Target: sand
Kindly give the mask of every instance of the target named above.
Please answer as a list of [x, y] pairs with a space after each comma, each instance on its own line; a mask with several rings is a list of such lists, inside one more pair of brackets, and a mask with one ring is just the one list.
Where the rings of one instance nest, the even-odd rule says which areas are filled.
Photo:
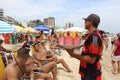
[[[57, 68], [58, 66], [58, 77], [57, 75], [58, 79], [59, 80], [81, 80], [80, 76], [78, 72], [79, 68], [79, 60], [76, 59], [69, 56], [67, 52], [64, 50], [62, 50], [62, 52], [61, 56], [57, 56], [60, 58], [63, 58], [69, 66], [73, 71], [73, 73], [68, 73], [64, 67], [60, 64], [58, 64]], [[111, 59], [111, 55], [110, 57], [112, 50], [109, 48], [108, 50], [104, 50], [103, 53], [102, 60], [100, 61], [102, 66], [102, 72], [103, 72], [102, 76], [102, 80], [120, 80], [120, 75], [118, 75], [112, 74], [112, 70]], [[14, 50], [19, 48], [21, 45], [22, 44], [18, 44], [16, 45], [3, 45], [7, 48], [10, 49], [14, 49]]]

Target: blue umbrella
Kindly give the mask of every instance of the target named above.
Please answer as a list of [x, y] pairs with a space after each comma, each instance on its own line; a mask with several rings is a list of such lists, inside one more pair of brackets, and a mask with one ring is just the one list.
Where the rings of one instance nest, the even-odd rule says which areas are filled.
[[47, 26], [43, 25], [38, 25], [40, 26], [35, 26], [34, 29], [38, 31], [38, 30], [45, 31], [49, 31], [49, 28]]
[[12, 33], [16, 31], [16, 29], [14, 27], [7, 23], [2, 21], [0, 21], [0, 33]]

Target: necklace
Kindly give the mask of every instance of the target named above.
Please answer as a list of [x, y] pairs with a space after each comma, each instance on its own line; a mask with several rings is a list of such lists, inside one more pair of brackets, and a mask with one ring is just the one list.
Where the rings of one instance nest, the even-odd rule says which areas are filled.
[[20, 65], [16, 59], [15, 57], [15, 62], [16, 62], [19, 68], [22, 72], [24, 75], [24, 70], [23, 66], [20, 66]]

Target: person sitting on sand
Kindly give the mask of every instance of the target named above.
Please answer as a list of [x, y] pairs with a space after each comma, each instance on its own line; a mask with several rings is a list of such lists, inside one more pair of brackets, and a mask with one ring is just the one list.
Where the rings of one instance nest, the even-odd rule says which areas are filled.
[[[56, 57], [52, 55], [51, 56], [47, 56], [47, 53], [51, 53], [49, 50], [48, 52], [43, 43], [41, 44], [35, 43], [37, 44], [34, 44], [35, 51], [34, 54], [37, 59], [41, 61], [41, 62], [43, 65], [46, 60], [46, 64], [47, 63], [51, 61], [55, 61], [57, 64], [62, 63], [62, 65], [69, 71], [67, 72], [72, 72], [72, 71], [63, 59], [59, 59]], [[43, 62], [42, 63], [42, 61], [43, 61]]]

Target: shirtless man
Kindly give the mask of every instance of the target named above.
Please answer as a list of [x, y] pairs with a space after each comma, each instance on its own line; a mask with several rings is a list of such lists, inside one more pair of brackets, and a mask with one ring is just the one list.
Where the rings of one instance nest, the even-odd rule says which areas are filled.
[[4, 71], [3, 75], [2, 80], [21, 80], [21, 78], [24, 74], [25, 68], [24, 66], [27, 59], [29, 55], [29, 50], [25, 48], [20, 48], [18, 51], [18, 55], [14, 62], [11, 63], [7, 65], [7, 66]]
[[[29, 72], [30, 72], [31, 80], [34, 80], [34, 76], [37, 78], [44, 78], [46, 80], [52, 80], [51, 76], [47, 73], [51, 71], [52, 71], [53, 75], [53, 80], [56, 80], [56, 75], [57, 77], [56, 73], [57, 75], [57, 70], [56, 63], [54, 62], [49, 62], [49, 63], [45, 65], [41, 65], [39, 61], [32, 57], [29, 57], [26, 62], [25, 64], [26, 66], [26, 71]], [[35, 72], [34, 73], [35, 70], [39, 72], [38, 74], [34, 74]], [[37, 64], [36, 66], [34, 65]]]
[[[41, 64], [47, 63], [51, 61], [55, 61], [58, 65], [60, 63], [69, 71], [67, 72], [72, 72], [72, 71], [63, 59], [59, 59], [55, 56], [52, 55], [54, 54], [50, 51], [47, 51], [47, 50], [44, 45], [44, 43], [38, 44], [37, 42], [34, 46], [35, 50], [35, 54], [34, 52], [36, 58], [41, 61]], [[48, 56], [47, 55], [48, 52], [49, 54], [52, 53], [50, 57]], [[48, 57], [50, 58], [47, 58]]]
[[[48, 73], [48, 72], [52, 71], [52, 74], [53, 74], [53, 80], [57, 80], [57, 66], [56, 66], [56, 63], [54, 61], [51, 61], [52, 59], [50, 59], [50, 61], [48, 60], [47, 59], [45, 60], [46, 62], [42, 62], [43, 61], [45, 56], [39, 51], [39, 44], [37, 43], [35, 43], [33, 47], [35, 48], [34, 57], [39, 61], [40, 61], [41, 64], [42, 64], [42, 68], [41, 68], [44, 72]], [[38, 54], [36, 55], [36, 54]], [[44, 56], [42, 57], [42, 56]], [[41, 54], [40, 54], [41, 53]], [[38, 56], [39, 56], [39, 57]], [[49, 63], [48, 63], [49, 62]], [[46, 64], [47, 63], [47, 64]]]

